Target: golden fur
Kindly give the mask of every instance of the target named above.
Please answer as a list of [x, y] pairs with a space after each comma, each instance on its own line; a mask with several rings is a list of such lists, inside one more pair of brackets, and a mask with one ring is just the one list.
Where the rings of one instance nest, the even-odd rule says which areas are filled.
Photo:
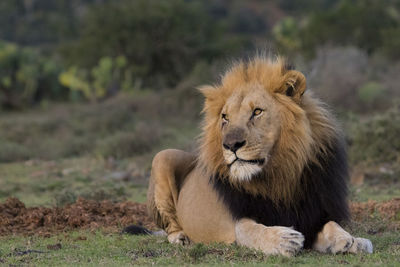
[[[238, 90], [245, 90], [244, 95], [253, 88], [244, 85], [249, 84], [259, 84], [273, 96], [272, 100], [279, 104], [279, 109], [281, 125], [280, 133], [271, 155], [270, 162], [266, 165], [265, 170], [270, 180], [244, 182], [240, 180], [240, 185], [253, 194], [260, 194], [268, 197], [275, 201], [281, 201], [288, 203], [295, 200], [297, 194], [301, 193], [296, 190], [300, 174], [308, 160], [313, 160], [317, 149], [321, 149], [322, 139], [326, 140], [330, 136], [337, 134], [335, 124], [320, 102], [307, 93], [303, 95], [306, 84], [304, 76], [300, 72], [285, 69], [285, 61], [281, 58], [274, 60], [258, 57], [246, 64], [242, 62], [233, 66], [222, 78], [221, 84], [213, 86], [206, 86], [199, 88], [206, 98], [205, 105], [203, 111], [205, 115], [201, 150], [199, 161], [210, 175], [219, 172], [222, 176], [229, 177], [228, 170], [225, 163], [221, 144], [222, 140], [220, 128], [220, 115], [224, 105], [230, 96]], [[297, 91], [292, 99], [284, 95], [287, 86], [294, 86]], [[233, 184], [238, 183], [231, 180]], [[270, 127], [277, 127], [275, 124]]]

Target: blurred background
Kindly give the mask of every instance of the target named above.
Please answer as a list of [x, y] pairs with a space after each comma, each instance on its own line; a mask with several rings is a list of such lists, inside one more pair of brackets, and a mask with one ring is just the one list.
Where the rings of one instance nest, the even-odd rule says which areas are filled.
[[400, 195], [400, 1], [392, 0], [297, 0], [246, 1], [232, 0], [129, 0], [1, 0], [0, 8], [0, 202], [11, 196], [16, 196], [28, 205], [61, 205], [74, 202], [79, 196], [97, 200], [110, 199], [116, 201], [126, 199], [144, 202], [152, 158], [157, 151], [170, 147], [191, 150], [197, 146], [195, 140], [200, 132], [202, 97], [194, 87], [216, 82], [220, 74], [233, 59], [252, 55], [257, 51], [284, 55], [308, 78], [308, 88], [330, 105], [342, 123], [348, 141], [351, 170], [351, 197], [352, 201], [387, 200]]

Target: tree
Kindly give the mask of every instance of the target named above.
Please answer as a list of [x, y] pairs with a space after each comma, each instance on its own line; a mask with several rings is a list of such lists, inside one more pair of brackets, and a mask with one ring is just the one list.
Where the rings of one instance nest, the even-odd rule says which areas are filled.
[[129, 66], [133, 73], [138, 79], [142, 79], [145, 85], [160, 86], [169, 86], [173, 85], [192, 69], [197, 59], [209, 61], [225, 53], [229, 53], [237, 47], [234, 39], [224, 38], [224, 29], [222, 25], [211, 19], [200, 1], [194, 1], [172, 0], [168, 1], [148, 0], [137, 0], [135, 1], [116, 1], [94, 6], [86, 16], [81, 33], [81, 38], [73, 45], [65, 46], [62, 50], [70, 65], [75, 65], [86, 68], [91, 68], [96, 65], [100, 58], [106, 56], [114, 58], [121, 56], [126, 57]]

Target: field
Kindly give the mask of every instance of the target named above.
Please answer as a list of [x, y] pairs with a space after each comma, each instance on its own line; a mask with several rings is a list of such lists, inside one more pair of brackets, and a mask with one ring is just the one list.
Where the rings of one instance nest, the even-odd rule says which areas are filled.
[[[162, 116], [166, 108], [173, 114], [179, 114], [179, 110], [166, 104], [149, 106], [139, 103], [156, 101], [151, 93], [133, 97], [129, 95], [90, 105], [60, 105], [38, 108], [29, 113], [21, 112], [10, 113], [0, 118], [0, 124], [4, 130], [0, 135], [4, 149], [1, 155], [3, 161], [0, 165], [0, 264], [12, 266], [29, 265], [105, 265], [147, 265], [160, 264], [183, 265], [262, 265], [266, 264], [288, 266], [295, 264], [308, 265], [335, 265], [339, 264], [360, 265], [381, 265], [394, 266], [400, 264], [400, 190], [398, 178], [398, 165], [395, 161], [390, 164], [372, 156], [364, 158], [357, 153], [358, 145], [363, 143], [347, 124], [355, 126], [350, 120], [345, 120], [346, 131], [350, 133], [353, 142], [350, 152], [352, 168], [351, 195], [353, 219], [345, 228], [356, 235], [372, 239], [375, 251], [372, 255], [324, 255], [310, 251], [303, 251], [295, 258], [267, 257], [261, 253], [234, 245], [213, 244], [207, 245], [196, 244], [185, 247], [170, 245], [163, 236], [131, 236], [120, 233], [124, 226], [134, 223], [156, 229], [153, 223], [147, 219], [144, 205], [151, 160], [155, 152], [166, 147], [176, 147], [190, 150], [195, 147], [195, 138], [199, 133], [199, 109], [192, 111], [184, 106], [185, 119]], [[386, 115], [381, 116], [357, 125], [357, 129], [370, 129], [369, 124], [384, 119]], [[190, 96], [191, 103], [198, 103], [198, 96]], [[137, 139], [141, 134], [147, 139]], [[76, 144], [70, 140], [81, 140]], [[384, 155], [390, 155], [391, 151], [386, 151]], [[156, 133], [149, 137], [149, 133]]]
[[[0, 0], [0, 26], [0, 46], [0, 266], [42, 266], [217, 265], [334, 266], [341, 264], [356, 266], [400, 266], [400, 49], [400, 1], [344, 0], [259, 1], [183, 0], [160, 1], [156, 0], [50, 0]], [[203, 96], [196, 88], [202, 85], [215, 85], [236, 60], [246, 60], [256, 55], [285, 58], [287, 65], [305, 74], [308, 90], [325, 102], [337, 118], [345, 136], [350, 170], [349, 197], [352, 219], [343, 227], [355, 235], [371, 239], [375, 253], [368, 255], [324, 255], [304, 249], [294, 258], [268, 257], [259, 252], [235, 245], [211, 244], [193, 244], [183, 247], [169, 244], [165, 236], [132, 236], [120, 233], [125, 226], [135, 224], [154, 230], [159, 230], [148, 216], [145, 204], [152, 159], [158, 151], [168, 148], [196, 151], [201, 130]]]

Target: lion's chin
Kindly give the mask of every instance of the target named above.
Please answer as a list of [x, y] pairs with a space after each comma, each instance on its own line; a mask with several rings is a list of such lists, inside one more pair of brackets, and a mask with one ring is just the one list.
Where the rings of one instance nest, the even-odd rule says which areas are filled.
[[260, 165], [247, 163], [246, 162], [236, 161], [230, 167], [230, 176], [232, 180], [240, 181], [241, 182], [245, 181], [249, 181], [257, 174], [262, 171], [262, 167]]

